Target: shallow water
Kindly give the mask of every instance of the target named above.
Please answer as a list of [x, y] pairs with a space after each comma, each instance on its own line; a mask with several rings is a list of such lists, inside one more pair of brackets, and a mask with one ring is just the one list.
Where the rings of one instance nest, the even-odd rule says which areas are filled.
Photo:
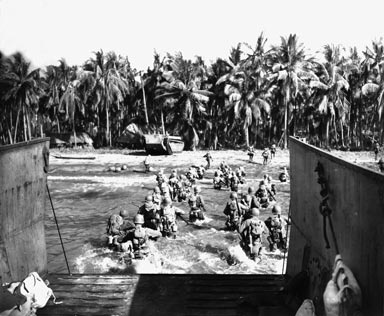
[[[76, 273], [213, 273], [225, 274], [262, 273], [278, 274], [283, 273], [283, 260], [287, 256], [280, 252], [271, 253], [265, 249], [260, 261], [254, 262], [247, 257], [239, 245], [238, 233], [224, 230], [225, 216], [222, 211], [229, 196], [229, 189], [214, 190], [212, 185], [213, 169], [207, 171], [206, 178], [198, 182], [201, 187], [207, 210], [206, 220], [198, 224], [187, 224], [179, 219], [178, 223], [179, 231], [176, 239], [160, 238], [157, 242], [150, 241], [151, 255], [145, 260], [130, 262], [125, 254], [114, 252], [105, 247], [106, 241], [106, 223], [111, 214], [118, 213], [123, 209], [127, 209], [133, 219], [145, 196], [155, 187], [155, 175], [138, 172], [128, 165], [128, 170], [120, 173], [105, 172], [107, 165], [101, 161], [75, 163], [63, 160], [52, 160], [51, 165], [52, 171], [49, 175], [48, 182], [71, 272]], [[48, 270], [52, 273], [66, 273], [67, 269], [51, 206], [48, 201], [46, 212], [46, 235], [48, 255]], [[229, 165], [234, 169], [241, 165], [245, 166], [247, 183], [241, 187], [244, 193], [250, 185], [257, 187], [258, 182], [266, 172], [276, 180], [283, 166], [272, 163], [267, 166], [244, 161], [238, 165]], [[277, 199], [283, 208], [283, 214], [287, 215], [289, 204], [289, 184], [276, 181]], [[188, 213], [187, 203], [173, 203], [177, 207]], [[261, 215], [261, 219], [266, 219], [270, 214], [270, 210], [265, 210]], [[168, 176], [173, 166], [169, 165], [163, 170]], [[186, 171], [190, 165], [186, 164], [177, 168]]]

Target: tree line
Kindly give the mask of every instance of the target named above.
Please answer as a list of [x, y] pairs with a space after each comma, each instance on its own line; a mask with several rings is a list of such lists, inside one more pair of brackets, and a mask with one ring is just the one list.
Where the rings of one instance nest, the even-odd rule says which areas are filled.
[[183, 137], [187, 149], [204, 148], [238, 148], [252, 145], [260, 148], [274, 143], [286, 148], [289, 135], [304, 137], [311, 143], [324, 148], [355, 149], [364, 149], [376, 140], [383, 144], [384, 109], [384, 47], [381, 41], [375, 41], [360, 54], [355, 47], [347, 50], [340, 46], [330, 45], [323, 47], [321, 60], [307, 54], [304, 46], [294, 34], [281, 38], [280, 44], [266, 48], [267, 39], [260, 33], [254, 47], [242, 42], [230, 50], [228, 58], [218, 58], [209, 65], [199, 56], [193, 60], [185, 59], [181, 53], [171, 54], [162, 57], [155, 52], [152, 66], [145, 71], [138, 71], [132, 67], [127, 57], [118, 56], [113, 52], [98, 51], [81, 65], [69, 66], [64, 59], [43, 69], [31, 69], [31, 63], [19, 52], [6, 56], [0, 52], [0, 144], [12, 144], [55, 132], [87, 132], [94, 140], [96, 146], [115, 146], [117, 138], [122, 134], [129, 123], [136, 123], [145, 133], [164, 132]]

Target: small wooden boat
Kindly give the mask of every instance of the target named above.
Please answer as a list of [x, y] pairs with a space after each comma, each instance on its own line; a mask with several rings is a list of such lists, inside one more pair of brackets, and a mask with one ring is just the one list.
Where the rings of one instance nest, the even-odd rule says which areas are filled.
[[176, 136], [172, 136], [166, 135], [166, 136], [159, 134], [152, 135], [148, 134], [144, 134], [145, 142], [145, 149], [148, 154], [157, 155], [171, 155], [175, 153], [182, 152], [184, 147], [184, 143], [181, 138], [182, 137]]
[[69, 156], [53, 155], [52, 153], [52, 156], [58, 159], [72, 159], [85, 160], [83, 159], [88, 160], [93, 160], [97, 158], [94, 156]]

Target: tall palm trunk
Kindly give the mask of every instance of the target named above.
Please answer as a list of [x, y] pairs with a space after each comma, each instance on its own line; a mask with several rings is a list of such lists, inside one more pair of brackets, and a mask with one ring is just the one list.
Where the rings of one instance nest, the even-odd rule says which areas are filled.
[[26, 131], [27, 127], [26, 122], [25, 107], [23, 106], [22, 105], [22, 109], [23, 123], [24, 139], [24, 141], [27, 141], [27, 129]]
[[74, 137], [75, 147], [77, 147], [77, 140], [75, 126], [75, 120], [73, 120], [73, 125], [72, 129], [73, 127], [73, 131]]
[[145, 121], [148, 126], [149, 123], [147, 110], [146, 99], [144, 85], [144, 83], [141, 76], [140, 75], [141, 80], [142, 90], [143, 97], [144, 109], [145, 117]]
[[17, 133], [19, 121], [21, 107], [19, 106], [17, 114], [15, 127], [14, 136], [14, 143], [18, 142], [17, 141]]
[[27, 131], [29, 140], [33, 139], [32, 138], [31, 131], [31, 125], [30, 118], [27, 107], [25, 107], [26, 117], [27, 127]]
[[60, 128], [60, 122], [58, 117], [56, 117], [57, 121], [58, 133], [61, 133]]
[[110, 130], [109, 113], [108, 105], [106, 105], [106, 139], [107, 143], [111, 148], [111, 143]]
[[286, 89], [286, 94], [284, 100], [284, 108], [285, 106], [284, 113], [284, 149], [286, 149], [288, 144], [288, 107], [290, 91], [290, 87], [288, 85]]
[[338, 145], [338, 134], [336, 124], [336, 120], [334, 116], [332, 120], [334, 132], [336, 144]]
[[161, 117], [162, 131], [163, 135], [165, 135], [165, 128], [164, 121], [163, 110], [161, 106]]
[[8, 136], [9, 142], [9, 144], [13, 144], [12, 133], [9, 127], [9, 125], [6, 119], [5, 122], [5, 123]]
[[340, 125], [340, 130], [341, 144], [344, 149], [345, 146], [344, 141], [344, 137], [343, 124], [342, 120], [339, 121]]
[[328, 150], [329, 147], [329, 127], [330, 123], [328, 117], [326, 120], [326, 130], [325, 141], [325, 145]]
[[247, 149], [249, 146], [249, 128], [247, 124], [246, 125], [245, 127], [244, 125], [244, 136], [246, 144]]

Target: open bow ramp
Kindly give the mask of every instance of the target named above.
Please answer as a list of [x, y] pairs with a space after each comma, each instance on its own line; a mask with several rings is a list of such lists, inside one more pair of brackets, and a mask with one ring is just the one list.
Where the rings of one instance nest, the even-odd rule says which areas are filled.
[[145, 274], [139, 275], [92, 275], [76, 274], [72, 275], [52, 274], [47, 277], [51, 287], [57, 299], [62, 304], [54, 305], [51, 301], [42, 309], [38, 310], [38, 315], [62, 316], [73, 315], [117, 315], [121, 316], [130, 315], [178, 315], [223, 316], [250, 315], [249, 312], [255, 312], [254, 305], [248, 308], [244, 305], [247, 300], [253, 301], [262, 296], [278, 296], [282, 290], [285, 279], [280, 275], [149, 275]]

